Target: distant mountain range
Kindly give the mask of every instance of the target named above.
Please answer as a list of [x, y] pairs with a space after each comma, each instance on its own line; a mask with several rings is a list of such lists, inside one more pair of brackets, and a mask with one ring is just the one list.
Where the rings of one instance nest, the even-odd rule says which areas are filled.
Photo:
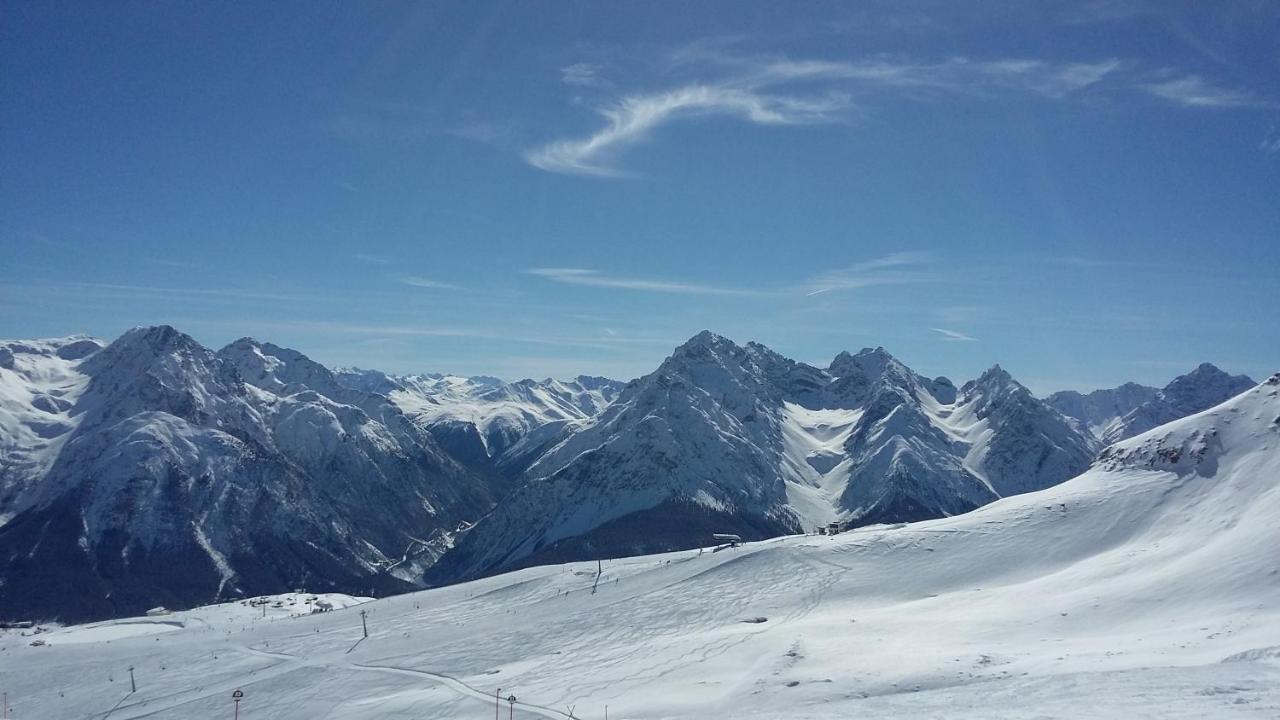
[[490, 377], [463, 377], [439, 374], [396, 376], [373, 370], [345, 369], [336, 371], [340, 382], [387, 396], [420, 426], [426, 428], [454, 456], [476, 468], [486, 470], [500, 478], [516, 476], [545, 444], [576, 424], [595, 416], [617, 397], [625, 383], [601, 377], [580, 376], [571, 381], [543, 380], [525, 380], [509, 383]]
[[1046, 399], [1048, 404], [1063, 414], [1076, 420], [1096, 438], [1107, 445], [1140, 434], [1160, 425], [1207, 409], [1256, 385], [1255, 381], [1244, 375], [1230, 375], [1211, 364], [1205, 362], [1191, 372], [1174, 379], [1163, 390], [1130, 383], [1111, 389], [1097, 390], [1087, 394], [1071, 391], [1056, 392]]
[[494, 378], [439, 375], [397, 376], [370, 370], [330, 370], [295, 351], [245, 338], [215, 352], [168, 326], [134, 329], [108, 345], [84, 337], [0, 343], [0, 618], [91, 619], [297, 588], [383, 594], [556, 560], [606, 557], [700, 545], [715, 531], [759, 538], [802, 531], [837, 520], [847, 525], [905, 522], [961, 513], [1002, 497], [1055, 485], [1085, 470], [1105, 444], [1217, 404], [1254, 384], [1205, 364], [1160, 390], [1133, 385], [1088, 394], [1059, 393], [1040, 401], [997, 365], [958, 389], [949, 379], [920, 377], [881, 348], [839, 354], [826, 369], [795, 362], [753, 342], [743, 346], [705, 331], [678, 348], [654, 373], [627, 383], [597, 377], [505, 383]]

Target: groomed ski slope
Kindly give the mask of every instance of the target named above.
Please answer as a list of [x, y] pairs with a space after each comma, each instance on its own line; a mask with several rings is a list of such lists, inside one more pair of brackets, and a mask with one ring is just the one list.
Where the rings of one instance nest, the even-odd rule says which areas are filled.
[[[542, 567], [307, 617], [255, 619], [255, 610], [236, 605], [196, 610], [182, 628], [92, 642], [61, 642], [51, 633], [46, 647], [31, 647], [11, 631], [0, 639], [0, 675], [16, 718], [100, 718], [117, 703], [109, 718], [230, 718], [233, 689], [245, 691], [240, 718], [462, 718], [492, 718], [494, 689], [517, 695], [514, 717], [579, 718], [613, 718], [1272, 718], [1280, 716], [1280, 388], [1279, 375], [1225, 404], [1115, 445], [1092, 470], [1056, 488], [1002, 500], [963, 516], [898, 527], [872, 527], [834, 537], [787, 537], [714, 553], [693, 551], [608, 561], [594, 596], [595, 563]], [[127, 696], [130, 664], [139, 679], [138, 693]], [[370, 637], [361, 641], [361, 610], [367, 611]]]

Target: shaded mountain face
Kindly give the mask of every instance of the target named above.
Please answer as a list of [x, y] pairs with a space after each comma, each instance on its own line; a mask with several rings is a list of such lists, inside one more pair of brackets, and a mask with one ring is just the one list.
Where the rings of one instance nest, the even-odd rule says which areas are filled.
[[1091, 438], [996, 367], [958, 392], [950, 380], [921, 378], [881, 348], [839, 354], [826, 370], [790, 360], [755, 342], [742, 346], [705, 331], [681, 346], [654, 373], [628, 384], [611, 406], [545, 451], [527, 468], [525, 484], [468, 532], [428, 575], [429, 582], [442, 582], [543, 562], [666, 550], [705, 543], [712, 532], [732, 532], [751, 539], [801, 531], [836, 520], [852, 525], [919, 520], [967, 511], [1004, 495], [1044, 488], [1085, 470], [1097, 449]]
[[1087, 395], [1069, 391], [1055, 393], [1045, 401], [1064, 414], [1077, 420], [1105, 445], [1140, 434], [1158, 426], [1214, 406], [1254, 386], [1254, 381], [1243, 375], [1232, 376], [1209, 363], [1204, 363], [1191, 372], [1176, 378], [1161, 390], [1129, 383], [1114, 389], [1095, 391]]
[[625, 383], [601, 377], [581, 376], [569, 381], [527, 379], [510, 383], [484, 376], [466, 378], [448, 375], [422, 375], [396, 376], [368, 370], [339, 370], [338, 381], [352, 387], [369, 389], [387, 396], [419, 426], [428, 430], [453, 457], [498, 479], [514, 480], [543, 449], [582, 422], [595, 416], [617, 397]]
[[133, 329], [106, 347], [81, 339], [7, 345], [0, 366], [0, 414], [5, 440], [0, 477], [0, 607], [6, 616], [81, 620], [141, 612], [155, 605], [181, 606], [300, 587], [383, 593], [405, 589], [448, 544], [450, 532], [491, 507], [486, 486], [451, 458], [386, 397], [342, 386], [328, 370], [296, 352], [245, 339], [215, 354], [171, 327]]

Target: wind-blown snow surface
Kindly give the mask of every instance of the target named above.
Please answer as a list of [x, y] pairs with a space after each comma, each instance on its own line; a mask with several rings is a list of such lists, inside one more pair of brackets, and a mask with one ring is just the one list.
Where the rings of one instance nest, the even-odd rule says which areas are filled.
[[[11, 631], [0, 639], [13, 717], [82, 718], [116, 707], [111, 719], [223, 717], [230, 712], [231, 690], [243, 688], [242, 718], [339, 717], [350, 720], [438, 717], [482, 720], [493, 715], [493, 692], [517, 696], [516, 717], [587, 718], [640, 718], [1133, 718], [1276, 717], [1280, 712], [1280, 469], [1280, 375], [1222, 405], [1118, 444], [1085, 474], [1047, 490], [1006, 498], [966, 515], [896, 527], [868, 527], [836, 537], [792, 536], [714, 552], [687, 551], [608, 562], [594, 595], [595, 563], [548, 566], [365, 604], [371, 637], [361, 641], [360, 615], [352, 610], [264, 623], [241, 617], [149, 636], [66, 643], [33, 648]], [[139, 678], [139, 692], [129, 695], [125, 668], [133, 665]]]

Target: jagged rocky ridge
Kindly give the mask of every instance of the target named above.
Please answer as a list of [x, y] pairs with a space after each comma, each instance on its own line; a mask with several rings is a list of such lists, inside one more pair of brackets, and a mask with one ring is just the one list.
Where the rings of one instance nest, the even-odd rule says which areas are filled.
[[840, 354], [826, 370], [792, 361], [755, 342], [742, 346], [706, 331], [680, 347], [654, 373], [628, 384], [614, 403], [543, 453], [526, 471], [526, 482], [475, 527], [427, 574], [430, 581], [440, 582], [561, 559], [629, 554], [693, 546], [713, 532], [731, 532], [754, 538], [804, 530], [836, 519], [852, 525], [916, 520], [965, 512], [1002, 496], [1045, 488], [1085, 470], [1099, 448], [1096, 441], [996, 367], [957, 391], [950, 380], [921, 378], [881, 348]]

